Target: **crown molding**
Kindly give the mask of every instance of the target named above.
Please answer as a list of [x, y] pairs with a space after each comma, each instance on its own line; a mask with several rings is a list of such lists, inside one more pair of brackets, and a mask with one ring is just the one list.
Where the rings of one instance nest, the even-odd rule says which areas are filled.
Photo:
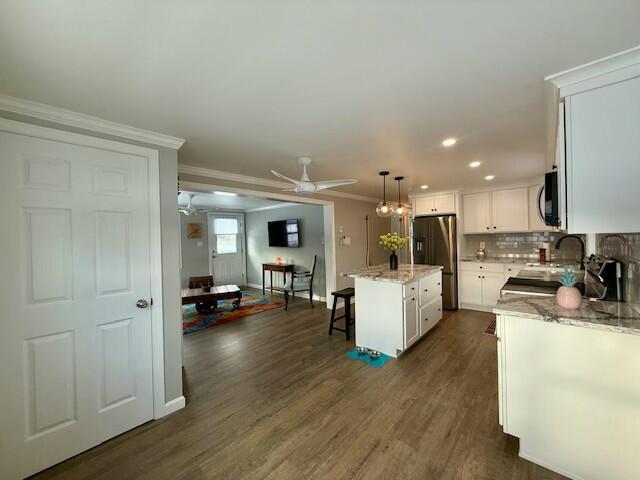
[[11, 96], [0, 94], [0, 110], [6, 111], [68, 126], [80, 128], [94, 132], [116, 136], [157, 146], [165, 147], [177, 150], [181, 148], [186, 139], [170, 136], [106, 120], [96, 117]]
[[301, 205], [300, 203], [288, 202], [282, 202], [284, 203], [279, 203], [275, 205], [272, 205], [247, 209], [246, 208], [245, 213], [252, 213], [265, 211], [283, 208], [299, 206]]
[[[192, 165], [178, 164], [178, 173], [218, 179], [253, 185], [257, 185], [284, 190], [292, 186], [289, 183], [268, 179], [239, 174], [201, 167], [191, 166]], [[333, 190], [323, 190], [313, 195], [337, 197], [373, 203], [378, 203], [380, 200], [376, 198]]]
[[560, 97], [571, 95], [635, 77], [640, 75], [640, 45], [634, 47], [558, 73], [547, 76], [544, 80], [554, 85], [560, 91]]

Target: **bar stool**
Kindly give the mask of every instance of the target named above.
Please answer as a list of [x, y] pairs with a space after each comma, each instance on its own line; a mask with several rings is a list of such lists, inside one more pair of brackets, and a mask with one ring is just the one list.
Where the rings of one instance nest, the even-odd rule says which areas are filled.
[[[347, 333], [346, 334], [346, 341], [350, 340], [350, 326], [355, 324], [355, 319], [351, 315], [351, 298], [355, 296], [355, 288], [346, 288], [338, 291], [332, 292], [333, 297], [334, 297], [329, 329], [329, 335], [332, 335], [333, 329]], [[343, 298], [345, 307], [344, 305], [345, 314], [339, 317], [335, 317], [338, 298]], [[343, 329], [334, 326], [335, 321], [345, 318], [345, 328]]]

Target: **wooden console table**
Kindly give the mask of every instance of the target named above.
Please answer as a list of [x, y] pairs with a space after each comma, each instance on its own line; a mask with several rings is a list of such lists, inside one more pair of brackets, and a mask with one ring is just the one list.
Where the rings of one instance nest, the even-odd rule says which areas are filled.
[[265, 272], [269, 270], [270, 276], [270, 288], [271, 294], [273, 291], [273, 272], [282, 272], [284, 281], [283, 285], [286, 286], [287, 278], [287, 272], [294, 273], [294, 265], [292, 264], [262, 263], [262, 290], [263, 296], [265, 293]]

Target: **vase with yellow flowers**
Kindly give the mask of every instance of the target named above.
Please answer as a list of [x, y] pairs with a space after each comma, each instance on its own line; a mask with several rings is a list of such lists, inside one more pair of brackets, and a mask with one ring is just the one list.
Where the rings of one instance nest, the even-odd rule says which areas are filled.
[[401, 248], [406, 244], [407, 239], [394, 232], [395, 233], [389, 233], [379, 236], [379, 243], [383, 248], [392, 252], [390, 256], [390, 260], [389, 265], [391, 270], [398, 270], [398, 259], [396, 251]]

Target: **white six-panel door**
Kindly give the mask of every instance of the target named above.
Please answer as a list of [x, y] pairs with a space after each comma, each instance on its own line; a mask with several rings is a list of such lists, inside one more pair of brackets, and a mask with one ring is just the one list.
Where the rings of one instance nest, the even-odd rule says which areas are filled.
[[54, 464], [151, 419], [153, 414], [151, 330], [150, 308], [136, 308], [137, 299], [150, 300], [150, 248], [148, 159], [128, 154], [8, 133], [0, 132], [0, 206], [2, 261], [0, 360], [0, 379], [2, 386], [0, 405], [0, 478], [23, 477]]

